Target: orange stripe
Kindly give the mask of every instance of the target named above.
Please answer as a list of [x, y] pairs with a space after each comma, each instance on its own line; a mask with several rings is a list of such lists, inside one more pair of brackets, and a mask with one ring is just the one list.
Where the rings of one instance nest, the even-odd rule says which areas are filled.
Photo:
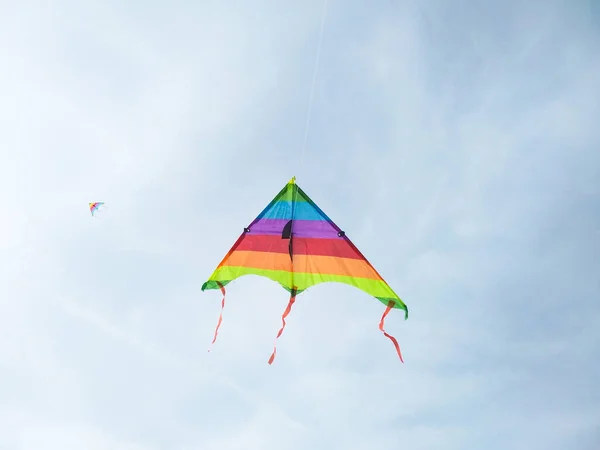
[[[316, 255], [294, 255], [294, 272], [299, 273], [318, 273], [334, 275], [340, 275], [379, 280], [381, 278], [368, 262], [351, 258], [345, 258]], [[292, 266], [289, 254], [246, 251], [235, 251], [221, 264], [224, 266], [239, 266], [259, 269], [292, 271]]]
[[276, 270], [291, 272], [292, 270], [292, 266], [289, 254], [279, 253], [244, 251], [235, 250], [231, 253], [228, 258], [224, 260], [220, 266], [239, 266], [259, 269]]

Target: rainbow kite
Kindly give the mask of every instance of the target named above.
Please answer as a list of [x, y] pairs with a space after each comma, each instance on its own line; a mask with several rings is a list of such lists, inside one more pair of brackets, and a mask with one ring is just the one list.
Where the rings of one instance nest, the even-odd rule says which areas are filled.
[[[282, 316], [282, 325], [275, 340], [281, 336], [286, 324], [285, 319], [291, 310], [297, 295], [314, 285], [325, 282], [341, 282], [358, 288], [382, 302], [386, 307], [378, 328], [393, 342], [399, 357], [403, 361], [399, 346], [395, 338], [386, 333], [383, 327], [385, 318], [392, 308], [405, 310], [405, 321], [408, 317], [408, 308], [343, 232], [306, 194], [295, 182], [294, 176], [251, 224], [247, 226], [211, 276], [200, 289], [220, 289], [223, 295], [220, 314], [212, 343], [216, 341], [225, 302], [225, 286], [233, 280], [244, 275], [257, 275], [266, 277], [278, 283], [290, 293], [290, 301]], [[272, 364], [276, 354], [276, 344], [268, 363]]]
[[89, 208], [92, 215], [93, 216], [96, 211], [103, 205], [104, 205], [104, 202], [90, 202], [89, 204]]

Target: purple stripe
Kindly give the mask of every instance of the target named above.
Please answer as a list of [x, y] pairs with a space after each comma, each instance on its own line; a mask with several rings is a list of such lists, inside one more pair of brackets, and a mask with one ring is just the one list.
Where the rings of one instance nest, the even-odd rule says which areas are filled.
[[[342, 239], [338, 236], [338, 232], [328, 221], [303, 220], [295, 220], [293, 224], [293, 234], [299, 237], [310, 238]], [[249, 226], [250, 230], [250, 234], [263, 235], [281, 235], [284, 227], [289, 220], [285, 219], [261, 219]]]

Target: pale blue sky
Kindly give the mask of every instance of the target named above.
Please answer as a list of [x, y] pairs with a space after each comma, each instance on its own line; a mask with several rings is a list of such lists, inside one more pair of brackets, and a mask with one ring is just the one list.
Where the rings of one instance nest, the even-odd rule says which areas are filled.
[[[10, 450], [258, 450], [355, 449], [468, 450], [493, 449], [596, 450], [600, 444], [600, 312], [600, 129], [600, 35], [598, 8], [584, 1], [429, 1], [329, 2], [309, 137], [302, 167], [300, 154], [323, 1], [154, 2], [106, 1], [15, 2], [0, 7], [0, 204], [0, 448]], [[401, 365], [392, 345], [376, 328], [384, 307], [376, 300], [346, 285], [320, 285], [299, 296], [271, 367], [267, 363], [288, 297], [285, 290], [268, 280], [249, 276], [231, 284], [219, 338], [210, 355], [207, 351], [219, 313], [220, 295], [199, 289], [244, 228], [294, 174], [303, 190], [342, 228], [405, 301], [411, 311], [408, 322], [395, 310], [385, 326], [399, 341], [406, 363]], [[106, 201], [108, 209], [93, 219], [86, 208], [89, 201]]]

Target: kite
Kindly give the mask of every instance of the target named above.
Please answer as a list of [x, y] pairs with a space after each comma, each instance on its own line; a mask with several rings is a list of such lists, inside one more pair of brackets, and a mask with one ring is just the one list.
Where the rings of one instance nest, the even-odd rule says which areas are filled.
[[392, 309], [402, 309], [407, 320], [409, 311], [405, 304], [345, 234], [308, 196], [296, 183], [294, 176], [260, 214], [248, 225], [210, 277], [202, 286], [201, 290], [220, 289], [222, 294], [221, 311], [211, 345], [215, 343], [222, 320], [226, 294], [225, 286], [235, 279], [245, 275], [256, 275], [266, 277], [278, 283], [290, 293], [290, 300], [282, 316], [282, 326], [276, 337], [273, 352], [268, 362], [272, 364], [276, 354], [276, 343], [286, 325], [286, 319], [298, 295], [310, 287], [325, 282], [341, 282], [355, 287], [374, 297], [386, 306], [378, 328], [394, 345], [400, 360], [404, 363], [397, 340], [383, 329], [385, 318]]
[[90, 202], [89, 204], [89, 208], [92, 215], [93, 217], [95, 213], [95, 212], [99, 210], [99, 208], [103, 206], [104, 204], [104, 202]]

